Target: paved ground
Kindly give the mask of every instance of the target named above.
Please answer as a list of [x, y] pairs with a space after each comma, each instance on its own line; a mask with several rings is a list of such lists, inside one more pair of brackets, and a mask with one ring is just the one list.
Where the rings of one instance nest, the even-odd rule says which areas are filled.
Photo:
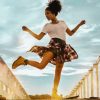
[[60, 97], [56, 98], [53, 98], [49, 95], [30, 95], [31, 99], [34, 100], [100, 100], [100, 98], [94, 97], [87, 98], [81, 99], [77, 97], [79, 96], [72, 97], [68, 99], [69, 98], [64, 98]]

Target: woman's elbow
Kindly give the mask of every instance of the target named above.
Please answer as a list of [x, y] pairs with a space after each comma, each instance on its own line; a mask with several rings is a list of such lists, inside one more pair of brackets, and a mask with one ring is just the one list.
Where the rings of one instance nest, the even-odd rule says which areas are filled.
[[67, 30], [66, 29], [66, 33], [70, 36], [74, 35], [73, 34], [73, 31]]
[[68, 34], [71, 36], [76, 32], [72, 31]]
[[38, 37], [37, 40], [41, 40], [42, 39]]
[[38, 37], [37, 35], [37, 39], [40, 40], [43, 38], [39, 36]]
[[69, 36], [72, 36], [72, 34], [69, 34]]
[[72, 36], [74, 34], [71, 32], [67, 34], [70, 36]]

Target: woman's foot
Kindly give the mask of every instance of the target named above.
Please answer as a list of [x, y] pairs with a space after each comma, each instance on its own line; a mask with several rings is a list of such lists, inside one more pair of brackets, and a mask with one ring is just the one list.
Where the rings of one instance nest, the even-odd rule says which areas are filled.
[[21, 65], [25, 65], [25, 59], [21, 56], [19, 56], [17, 60], [14, 61], [12, 65], [12, 69], [14, 69]]
[[58, 90], [54, 89], [52, 91], [52, 97], [57, 97], [58, 95], [57, 96], [57, 91]]
[[53, 89], [52, 92], [52, 99], [57, 100], [62, 100], [62, 97], [57, 94], [57, 89]]

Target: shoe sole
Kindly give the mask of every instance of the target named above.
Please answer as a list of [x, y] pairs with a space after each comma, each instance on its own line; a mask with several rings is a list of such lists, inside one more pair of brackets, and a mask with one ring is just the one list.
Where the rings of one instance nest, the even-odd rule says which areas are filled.
[[12, 65], [12, 69], [18, 68], [13, 66], [16, 62], [18, 60], [22, 57], [21, 56], [16, 60], [14, 61]]

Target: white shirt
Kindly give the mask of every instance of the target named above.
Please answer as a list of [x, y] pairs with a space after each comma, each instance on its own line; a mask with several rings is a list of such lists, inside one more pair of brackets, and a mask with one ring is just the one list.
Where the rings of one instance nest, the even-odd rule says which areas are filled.
[[42, 28], [42, 32], [46, 34], [47, 32], [48, 34], [51, 38], [59, 38], [65, 41], [66, 41], [66, 34], [65, 34], [67, 27], [66, 23], [64, 21], [60, 21], [56, 24], [48, 23], [44, 25], [43, 30]]

